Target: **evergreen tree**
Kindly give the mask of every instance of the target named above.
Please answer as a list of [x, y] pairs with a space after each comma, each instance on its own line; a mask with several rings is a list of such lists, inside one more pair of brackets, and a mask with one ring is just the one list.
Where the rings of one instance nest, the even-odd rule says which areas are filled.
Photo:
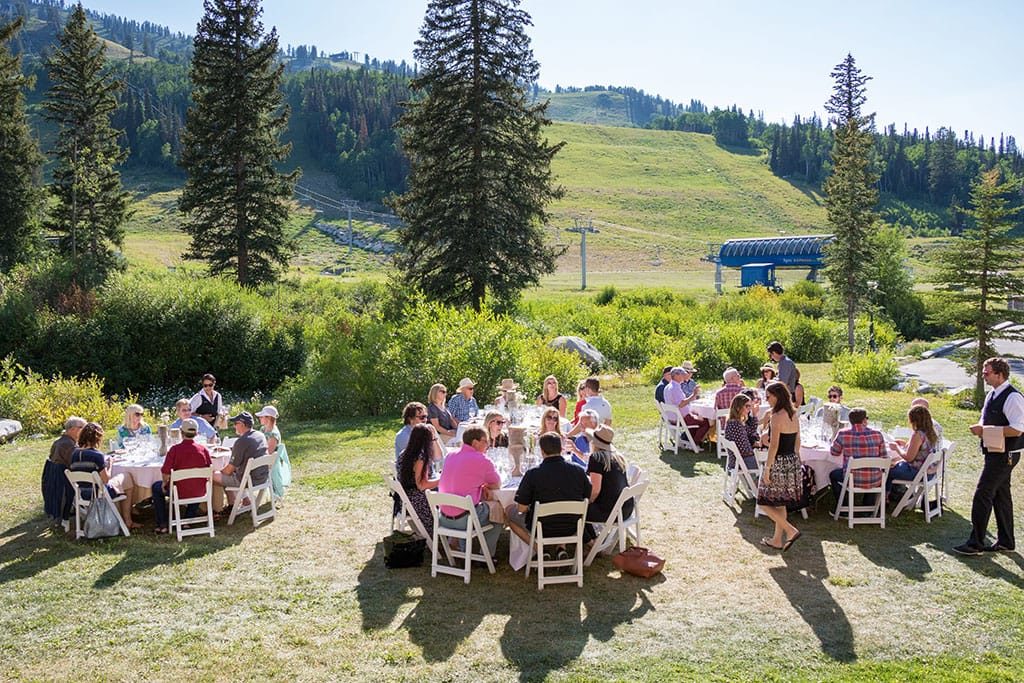
[[22, 75], [21, 59], [12, 55], [8, 46], [23, 24], [20, 17], [12, 22], [0, 27], [0, 272], [6, 272], [14, 265], [29, 258], [38, 239], [38, 220], [42, 202], [42, 193], [39, 187], [40, 168], [43, 160], [28, 124], [23, 89], [31, 85], [30, 79]]
[[188, 112], [180, 164], [189, 173], [178, 207], [188, 215], [184, 230], [192, 237], [187, 257], [206, 261], [213, 273], [231, 273], [238, 283], [249, 286], [275, 280], [278, 268], [286, 267], [291, 250], [282, 231], [289, 214], [288, 203], [299, 171], [283, 175], [274, 166], [289, 155], [291, 147], [280, 143], [280, 136], [287, 124], [288, 114], [280, 87], [284, 66], [275, 60], [279, 45], [275, 29], [263, 35], [259, 0], [205, 0], [205, 13], [197, 28], [191, 73], [194, 106]]
[[982, 174], [971, 190], [971, 209], [962, 210], [971, 221], [961, 236], [939, 253], [939, 267], [934, 279], [938, 289], [947, 292], [950, 299], [961, 306], [963, 315], [971, 321], [975, 342], [975, 399], [979, 406], [984, 394], [982, 374], [983, 360], [995, 354], [990, 341], [997, 336], [1012, 336], [1006, 331], [995, 332], [994, 325], [1007, 320], [1021, 322], [1024, 318], [1019, 311], [1009, 310], [1004, 304], [1008, 298], [1024, 296], [1024, 263], [1020, 257], [1024, 244], [1024, 240], [1014, 237], [1011, 232], [1015, 225], [1014, 217], [1023, 209], [1011, 206], [1007, 195], [1020, 189], [1019, 181], [1014, 187], [1000, 182], [1000, 170], [996, 168]]
[[875, 186], [877, 178], [872, 169], [870, 156], [873, 145], [873, 115], [862, 115], [861, 108], [866, 101], [865, 86], [870, 77], [861, 74], [852, 55], [848, 55], [830, 74], [835, 82], [832, 96], [825, 105], [835, 125], [835, 140], [832, 151], [833, 173], [824, 183], [827, 217], [835, 237], [827, 249], [824, 274], [829, 280], [835, 293], [842, 302], [847, 317], [848, 349], [853, 351], [855, 318], [859, 306], [867, 291], [872, 257], [871, 243], [875, 230], [874, 208], [879, 200]]
[[56, 161], [51, 189], [56, 201], [47, 222], [48, 227], [59, 235], [62, 254], [71, 259], [73, 279], [81, 286], [88, 288], [100, 284], [110, 271], [121, 266], [121, 260], [115, 249], [120, 247], [123, 239], [123, 224], [128, 215], [128, 194], [123, 190], [120, 175], [116, 168], [127, 156], [117, 142], [122, 133], [111, 126], [109, 119], [118, 106], [115, 94], [121, 85], [108, 73], [103, 44], [87, 20], [82, 4], [78, 4], [72, 10], [67, 23], [59, 38], [59, 46], [47, 62], [52, 85], [44, 103], [46, 116], [57, 124], [58, 132], [54, 150]]
[[547, 104], [528, 105], [525, 86], [537, 80], [539, 66], [533, 56], [525, 30], [532, 22], [517, 0], [431, 0], [414, 54], [421, 69], [411, 88], [425, 96], [411, 102], [401, 121], [404, 147], [410, 158], [409, 190], [396, 201], [396, 208], [407, 224], [398, 234], [407, 251], [399, 264], [428, 297], [457, 305], [470, 305], [479, 310], [488, 293], [501, 302], [512, 302], [523, 288], [538, 283], [541, 275], [554, 271], [557, 253], [546, 244], [541, 224], [547, 219], [546, 204], [561, 195], [561, 189], [553, 185], [549, 163], [563, 144], [549, 144], [542, 135]]

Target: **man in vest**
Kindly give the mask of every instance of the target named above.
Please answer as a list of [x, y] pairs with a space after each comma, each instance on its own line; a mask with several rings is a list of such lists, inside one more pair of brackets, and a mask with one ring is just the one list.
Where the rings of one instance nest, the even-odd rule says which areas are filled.
[[[972, 512], [972, 533], [967, 542], [954, 548], [957, 553], [968, 555], [979, 555], [986, 551], [1010, 552], [1015, 549], [1011, 487], [1012, 470], [1019, 460], [1024, 444], [1024, 397], [1009, 381], [1010, 369], [1005, 359], [996, 357], [985, 361], [983, 367], [983, 379], [992, 389], [987, 394], [982, 411], [981, 421], [970, 428], [972, 434], [982, 438], [981, 449], [984, 456], [984, 464], [973, 499]], [[996, 542], [990, 545], [985, 542], [989, 518], [994, 509], [997, 528]]]

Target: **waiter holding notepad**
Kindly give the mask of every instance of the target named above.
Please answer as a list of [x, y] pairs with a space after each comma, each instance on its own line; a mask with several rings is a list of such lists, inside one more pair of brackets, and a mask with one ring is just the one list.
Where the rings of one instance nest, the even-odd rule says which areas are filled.
[[[1015, 549], [1011, 487], [1012, 470], [1019, 460], [1024, 444], [1024, 397], [1009, 381], [1010, 370], [1006, 359], [995, 357], [985, 361], [983, 367], [983, 380], [992, 388], [986, 396], [980, 422], [970, 427], [972, 434], [981, 438], [981, 449], [984, 456], [984, 464], [973, 499], [972, 510], [972, 534], [967, 542], [954, 548], [956, 552], [966, 555], [979, 555], [985, 552], [1009, 552]], [[986, 543], [987, 526], [994, 508], [997, 528], [997, 541], [990, 545]]]

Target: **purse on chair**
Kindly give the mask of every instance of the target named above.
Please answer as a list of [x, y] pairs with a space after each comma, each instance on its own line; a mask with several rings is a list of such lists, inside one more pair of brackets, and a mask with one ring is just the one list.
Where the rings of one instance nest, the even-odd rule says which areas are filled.
[[84, 529], [85, 537], [89, 539], [118, 536], [120, 532], [120, 523], [116, 513], [112, 507], [113, 503], [106, 498], [96, 495], [94, 490], [94, 497], [88, 508], [84, 523]]
[[645, 578], [649, 578], [661, 572], [666, 562], [645, 547], [633, 546], [614, 556], [612, 560], [615, 567], [624, 572]]

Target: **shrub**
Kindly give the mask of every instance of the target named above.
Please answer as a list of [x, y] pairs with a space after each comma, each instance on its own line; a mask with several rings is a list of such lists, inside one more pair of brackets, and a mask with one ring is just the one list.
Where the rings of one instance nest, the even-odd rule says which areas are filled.
[[778, 297], [781, 310], [814, 318], [819, 318], [824, 315], [826, 304], [824, 288], [820, 284], [806, 280], [798, 282], [791, 286]]
[[612, 285], [605, 285], [594, 297], [594, 303], [600, 306], [604, 306], [609, 304], [617, 297], [618, 291], [616, 287]]
[[522, 383], [522, 390], [529, 399], [539, 394], [543, 387], [543, 379], [549, 375], [554, 375], [558, 381], [560, 393], [569, 395], [575, 401], [575, 388], [578, 382], [589, 375], [590, 371], [576, 354], [560, 349], [552, 348], [538, 338], [526, 342], [522, 363], [523, 370]]
[[844, 351], [834, 355], [832, 370], [833, 379], [840, 384], [853, 386], [865, 389], [884, 390], [890, 389], [895, 383], [899, 374], [899, 368], [892, 354], [887, 351], [881, 351], [877, 353], [851, 353]]

